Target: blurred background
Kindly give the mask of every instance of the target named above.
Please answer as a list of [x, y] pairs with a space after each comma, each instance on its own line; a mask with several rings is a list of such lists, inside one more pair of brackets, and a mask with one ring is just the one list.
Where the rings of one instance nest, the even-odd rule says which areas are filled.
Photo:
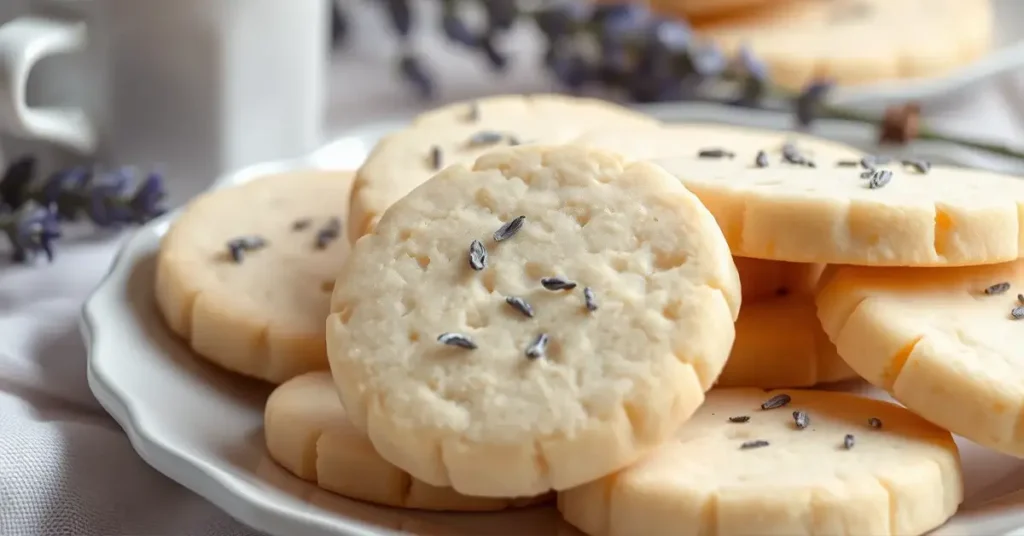
[[499, 93], [570, 92], [637, 104], [694, 100], [733, 102], [753, 93], [759, 106], [788, 106], [812, 83], [828, 84], [828, 91], [816, 96], [829, 104], [879, 117], [887, 106], [912, 102], [922, 107], [928, 125], [983, 139], [1024, 135], [1018, 124], [1024, 114], [1013, 100], [1020, 87], [1022, 1], [1002, 0], [666, 0], [633, 3], [541, 0], [215, 0], [3, 0], [0, 4], [0, 48], [28, 53], [7, 52], [0, 87], [0, 153], [8, 160], [33, 153], [46, 171], [88, 161], [109, 165], [158, 166], [166, 175], [172, 202], [180, 203], [226, 172], [251, 163], [304, 154], [352, 128], [375, 121], [406, 118], [423, 109], [448, 102]]

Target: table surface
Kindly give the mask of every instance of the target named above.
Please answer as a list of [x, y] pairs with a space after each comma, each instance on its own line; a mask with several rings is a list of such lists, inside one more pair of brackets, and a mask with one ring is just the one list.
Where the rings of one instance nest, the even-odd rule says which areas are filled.
[[[101, 409], [90, 394], [85, 380], [85, 351], [78, 332], [77, 319], [81, 303], [106, 270], [123, 236], [91, 236], [65, 242], [57, 262], [32, 268], [0, 265], [0, 533], [6, 536], [93, 535], [241, 536], [257, 533], [234, 522], [211, 505], [152, 470], [135, 455], [122, 431]], [[351, 46], [337, 56], [331, 70], [331, 98], [327, 112], [328, 133], [335, 134], [360, 123], [412, 113], [424, 107], [394, 77], [394, 69], [384, 68], [398, 50], [392, 42], [373, 38], [385, 30], [379, 18], [355, 25]], [[960, 98], [924, 104], [925, 122], [936, 129], [987, 140], [1024, 145], [1024, 77], [1024, 72], [998, 80]], [[435, 40], [427, 48], [438, 77], [440, 100], [446, 102], [497, 93], [550, 91], [555, 86], [536, 68], [537, 50], [525, 45], [518, 50], [512, 69], [504, 77], [491, 74], [480, 58], [470, 57]], [[180, 201], [206, 188], [212, 176], [175, 185], [175, 197]]]

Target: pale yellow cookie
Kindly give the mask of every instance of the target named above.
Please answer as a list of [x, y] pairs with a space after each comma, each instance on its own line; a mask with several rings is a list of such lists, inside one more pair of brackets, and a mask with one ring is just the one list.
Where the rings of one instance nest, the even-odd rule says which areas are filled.
[[781, 296], [800, 294], [813, 294], [821, 274], [826, 266], [820, 264], [806, 263], [792, 263], [740, 257], [733, 258], [740, 279], [744, 304], [768, 300]]
[[187, 340], [196, 353], [229, 370], [277, 384], [304, 372], [327, 368], [324, 320], [327, 316], [333, 283], [350, 250], [341, 227], [346, 215], [346, 202], [352, 179], [352, 172], [302, 171], [260, 178], [248, 184], [205, 194], [189, 204], [171, 227], [161, 244], [155, 286], [156, 299], [169, 328]]
[[816, 315], [814, 292], [824, 265], [791, 263], [734, 257], [742, 288], [743, 306], [736, 324], [736, 336], [729, 358], [715, 386], [720, 387], [758, 387], [763, 388], [804, 387], [856, 378], [855, 374], [837, 354], [834, 346], [822, 330]]
[[735, 341], [728, 360], [716, 384], [720, 387], [758, 387], [762, 388], [805, 387], [857, 378], [857, 374], [844, 362], [822, 329], [817, 318], [813, 295], [804, 294], [781, 297], [757, 302], [745, 302], [737, 320]]
[[630, 128], [655, 126], [659, 123], [650, 117], [604, 101], [555, 95], [507, 95], [449, 105], [421, 115], [407, 128], [388, 136], [377, 145], [359, 171], [353, 189], [348, 235], [352, 242], [371, 230], [388, 207], [443, 168], [455, 163], [471, 163], [479, 156], [495, 147], [533, 143], [562, 143], [598, 126]]
[[724, 536], [773, 535], [911, 536], [923, 534], [945, 522], [955, 513], [963, 497], [959, 452], [950, 434], [895, 404], [838, 392], [789, 390], [766, 392], [754, 389], [717, 389], [708, 393], [706, 403], [677, 433], [675, 439], [632, 466], [616, 474], [559, 494], [558, 505], [565, 519], [591, 536], [681, 536], [713, 534]]
[[992, 7], [988, 0], [786, 0], [767, 7], [697, 25], [695, 29], [698, 35], [720, 45], [729, 56], [745, 46], [767, 66], [772, 83], [796, 90], [815, 80], [826, 79], [848, 86], [937, 77], [977, 60], [990, 50], [994, 36]]
[[537, 499], [513, 500], [473, 497], [458, 494], [450, 488], [434, 487], [417, 480], [382, 459], [364, 434], [351, 425], [339, 400], [335, 385], [328, 371], [317, 371], [298, 376], [277, 387], [267, 401], [265, 410], [264, 431], [268, 453], [278, 463], [297, 477], [316, 483], [322, 488], [350, 498], [390, 506], [416, 509], [458, 511], [489, 511], [536, 503]]
[[[879, 266], [949, 266], [996, 263], [1019, 258], [1023, 239], [1024, 183], [1020, 178], [975, 170], [922, 165], [922, 169], [896, 161], [881, 164], [870, 158], [864, 162], [877, 173], [857, 164], [857, 155], [843, 150], [843, 146], [780, 133], [756, 132], [730, 142], [727, 129], [712, 136], [710, 128], [703, 146], [708, 150], [722, 149], [736, 155], [732, 158], [699, 158], [694, 152], [680, 156], [679, 146], [692, 147], [695, 132], [689, 126], [640, 131], [594, 133], [579, 139], [578, 143], [620, 151], [632, 157], [651, 161], [678, 177], [714, 215], [726, 237], [734, 255], [793, 262]], [[754, 141], [761, 138], [767, 166], [758, 166]], [[781, 156], [787, 140], [792, 140], [789, 162]], [[792, 161], [814, 162], [814, 167]]]
[[982, 445], [1017, 456], [1024, 456], [1024, 420], [1020, 417], [1024, 404], [1024, 325], [1014, 315], [1024, 317], [1019, 293], [1024, 293], [1024, 260], [989, 266], [939, 269], [873, 269], [838, 267], [827, 273], [826, 283], [818, 297], [818, 313], [825, 330], [836, 345], [841, 356], [866, 380], [884, 389], [908, 408], [933, 422]]
[[726, 245], [710, 213], [676, 180], [654, 165], [627, 162], [616, 154], [573, 146], [504, 148], [479, 158], [473, 167], [451, 166], [390, 207], [373, 232], [358, 241], [336, 288], [327, 327], [330, 364], [352, 423], [365, 431], [382, 457], [423, 481], [478, 496], [527, 496], [578, 485], [630, 464], [664, 441], [694, 412], [720, 372], [733, 341], [733, 324], [741, 302], [738, 278]]

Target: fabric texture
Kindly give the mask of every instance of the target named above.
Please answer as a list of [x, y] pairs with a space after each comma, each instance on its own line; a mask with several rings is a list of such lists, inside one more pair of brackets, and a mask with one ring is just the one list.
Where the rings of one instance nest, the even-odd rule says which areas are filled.
[[92, 396], [86, 381], [86, 352], [78, 327], [79, 310], [85, 298], [101, 279], [123, 237], [93, 238], [62, 247], [55, 264], [30, 267], [8, 265], [6, 259], [0, 261], [0, 536], [255, 536], [259, 533], [240, 524], [197, 495], [166, 478], [150, 467], [134, 452], [125, 433]]

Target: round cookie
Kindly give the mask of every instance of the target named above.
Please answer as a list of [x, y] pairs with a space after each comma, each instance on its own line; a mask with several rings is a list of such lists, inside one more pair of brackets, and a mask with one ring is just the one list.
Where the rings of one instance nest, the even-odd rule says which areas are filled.
[[578, 485], [630, 464], [666, 439], [696, 410], [724, 364], [733, 340], [733, 323], [740, 306], [739, 282], [728, 249], [710, 214], [678, 181], [653, 165], [627, 162], [616, 154], [572, 146], [496, 150], [478, 159], [471, 170], [461, 164], [449, 167], [388, 209], [374, 232], [358, 241], [334, 292], [328, 326], [328, 351], [342, 401], [355, 425], [365, 431], [382, 457], [425, 482], [475, 496], [528, 496]]
[[317, 484], [322, 488], [350, 498], [388, 506], [417, 509], [455, 511], [489, 511], [536, 503], [537, 499], [511, 500], [464, 496], [449, 488], [434, 487], [417, 480], [382, 459], [364, 434], [350, 424], [340, 401], [330, 372], [316, 371], [296, 377], [277, 387], [268, 399], [265, 410], [264, 431], [268, 453], [275, 461], [297, 477]]
[[940, 269], [864, 269], [837, 267], [829, 270], [817, 301], [819, 319], [841, 355], [864, 379], [888, 391], [894, 398], [926, 419], [980, 444], [1015, 456], [1024, 457], [1024, 423], [1020, 416], [1024, 401], [1024, 358], [1020, 350], [1024, 341], [1018, 316], [1024, 317], [1019, 294], [1024, 292], [1024, 260], [996, 265]]
[[743, 305], [735, 326], [735, 340], [728, 361], [716, 383], [716, 387], [754, 387], [765, 388], [804, 387], [856, 378], [856, 373], [838, 356], [835, 347], [824, 333], [817, 318], [813, 295], [824, 265], [780, 262], [734, 257], [742, 289]]
[[757, 387], [761, 388], [810, 387], [819, 384], [854, 379], [859, 377], [839, 355], [835, 347], [825, 334], [817, 317], [813, 294], [785, 296], [758, 302], [744, 302], [735, 327], [735, 341], [728, 360], [716, 384], [717, 387]]
[[352, 172], [302, 171], [264, 177], [240, 186], [207, 193], [189, 204], [170, 228], [160, 247], [155, 285], [157, 303], [169, 328], [185, 339], [198, 354], [228, 370], [277, 384], [304, 372], [327, 368], [324, 318], [328, 315], [333, 283], [351, 247], [341, 234], [352, 177]]
[[603, 125], [627, 128], [653, 127], [660, 123], [650, 117], [604, 101], [555, 95], [509, 95], [453, 104], [422, 114], [407, 128], [388, 136], [376, 146], [358, 172], [352, 192], [348, 236], [353, 243], [373, 228], [385, 210], [393, 203], [433, 176], [440, 169], [459, 162], [471, 163], [479, 156], [496, 147], [536, 142], [553, 144], [566, 142], [586, 131]]
[[579, 139], [579, 143], [610, 149], [660, 165], [681, 180], [714, 215], [735, 255], [780, 261], [877, 266], [952, 266], [996, 263], [1020, 258], [1024, 199], [1024, 182], [1020, 178], [975, 170], [931, 166], [926, 162], [890, 162], [884, 165], [869, 157], [865, 162], [874, 172], [857, 163], [857, 158], [842, 155], [841, 146], [794, 136], [789, 161], [807, 160], [816, 166], [783, 162], [786, 134], [761, 135], [768, 165], [759, 167], [748, 143], [757, 137], [752, 135], [742, 142], [708, 137], [705, 149], [723, 148], [735, 154], [734, 158], [700, 158], [693, 154], [681, 156], [678, 146], [690, 146], [695, 133], [687, 127], [667, 127], [659, 130], [592, 134]]
[[[735, 535], [765, 534], [784, 535], [918, 535], [939, 526], [954, 514], [963, 497], [959, 452], [950, 434], [897, 405], [846, 393], [798, 390], [765, 392], [757, 389], [717, 389], [710, 392], [698, 413], [677, 432], [676, 438], [636, 464], [616, 474], [559, 494], [558, 505], [565, 519], [591, 536], [659, 535], [674, 536], [706, 534]], [[761, 409], [786, 401], [790, 403], [773, 409]]]
[[890, 81], [936, 77], [975, 61], [990, 50], [994, 36], [992, 7], [988, 0], [787, 0], [731, 17], [716, 19], [705, 24], [695, 23], [696, 34], [719, 45], [727, 55], [735, 54], [744, 46], [765, 63], [773, 83], [794, 90], [816, 80], [828, 79], [844, 87]]

